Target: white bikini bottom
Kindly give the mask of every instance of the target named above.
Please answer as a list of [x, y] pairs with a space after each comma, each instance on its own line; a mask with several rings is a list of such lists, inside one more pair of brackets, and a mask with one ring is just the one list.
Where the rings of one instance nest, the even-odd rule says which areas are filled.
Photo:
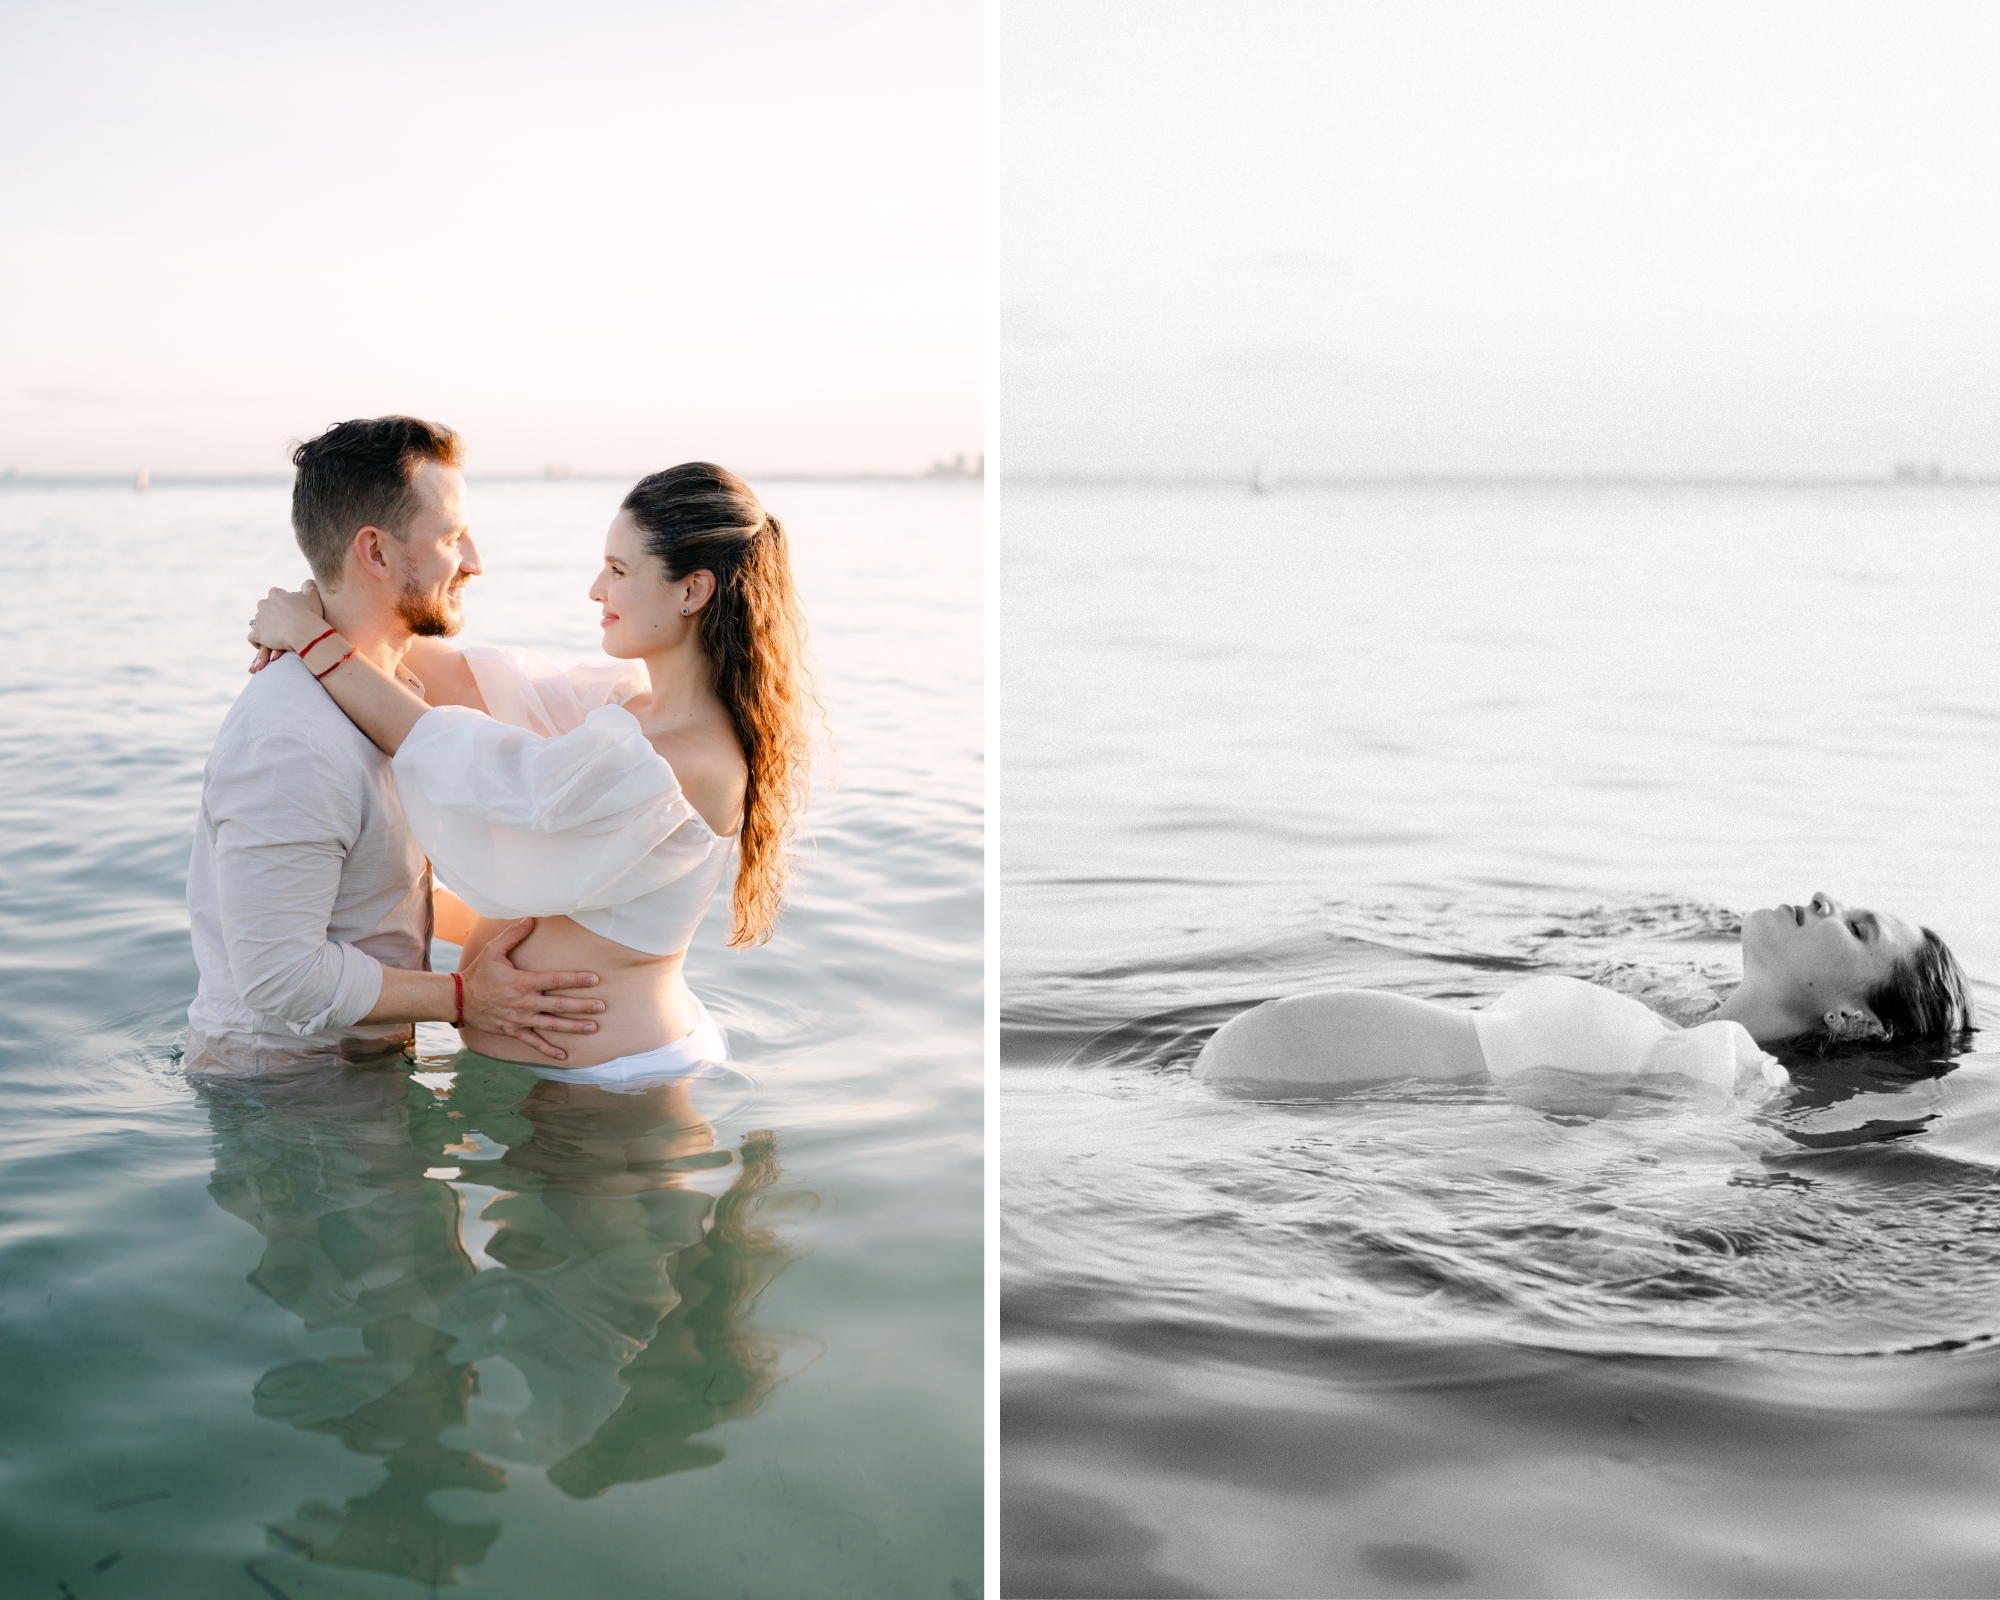
[[558, 1081], [619, 1085], [647, 1082], [696, 1080], [723, 1076], [727, 1071], [728, 1049], [725, 1035], [697, 998], [699, 1021], [692, 1031], [678, 1039], [649, 1051], [623, 1056], [593, 1066], [570, 1069], [520, 1063], [541, 1078]]

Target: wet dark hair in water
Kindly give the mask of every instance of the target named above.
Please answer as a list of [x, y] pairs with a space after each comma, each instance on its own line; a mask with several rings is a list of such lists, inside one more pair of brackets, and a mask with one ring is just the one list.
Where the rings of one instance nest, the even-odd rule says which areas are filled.
[[[1974, 1003], [1969, 980], [1947, 945], [1931, 928], [1920, 928], [1921, 940], [1918, 951], [1898, 962], [1881, 984], [1864, 996], [1865, 1002], [1884, 1026], [1885, 1034], [1866, 1043], [1949, 1042], [1974, 1026]], [[1822, 1025], [1791, 1041], [1796, 1046], [1823, 1052], [1839, 1042]]]
[[738, 838], [739, 866], [734, 893], [731, 946], [755, 945], [769, 939], [781, 910], [795, 816], [805, 801], [811, 754], [812, 719], [818, 710], [805, 659], [805, 622], [793, 585], [784, 529], [742, 480], [718, 465], [686, 463], [640, 480], [623, 502], [672, 582], [703, 568], [714, 573], [716, 591], [699, 613], [700, 639], [713, 669], [715, 690], [730, 714], [749, 769], [745, 808]]

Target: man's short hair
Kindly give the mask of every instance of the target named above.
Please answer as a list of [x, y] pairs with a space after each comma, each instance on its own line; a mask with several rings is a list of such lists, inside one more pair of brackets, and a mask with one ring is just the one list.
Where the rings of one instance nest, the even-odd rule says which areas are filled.
[[460, 462], [460, 437], [448, 427], [416, 418], [393, 416], [339, 422], [318, 436], [297, 445], [291, 457], [297, 470], [292, 501], [292, 521], [296, 539], [318, 581], [328, 585], [339, 580], [347, 551], [357, 530], [372, 525], [401, 540], [420, 507], [413, 480], [424, 460], [455, 466]]

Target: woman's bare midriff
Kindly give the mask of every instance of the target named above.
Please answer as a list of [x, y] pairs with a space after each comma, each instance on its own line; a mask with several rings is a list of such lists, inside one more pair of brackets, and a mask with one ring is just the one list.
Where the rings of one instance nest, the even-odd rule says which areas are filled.
[[[551, 1033], [543, 1036], [566, 1054], [558, 1063], [520, 1040], [467, 1027], [460, 1033], [465, 1046], [485, 1056], [555, 1068], [580, 1068], [657, 1048], [691, 1033], [701, 1020], [695, 999], [682, 977], [686, 951], [657, 957], [596, 935], [564, 915], [540, 918], [532, 932], [507, 957], [523, 971], [580, 971], [597, 973], [597, 986], [549, 992], [593, 998], [605, 1003], [594, 1033]], [[478, 918], [464, 947], [466, 963], [507, 923]]]

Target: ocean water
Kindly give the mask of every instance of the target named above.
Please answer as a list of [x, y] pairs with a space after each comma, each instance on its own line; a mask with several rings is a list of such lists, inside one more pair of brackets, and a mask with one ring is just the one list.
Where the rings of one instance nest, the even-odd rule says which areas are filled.
[[[0, 1128], [0, 1590], [46, 1596], [393, 1596], [465, 1585], [489, 1596], [974, 1596], [982, 1566], [982, 807], [980, 495], [959, 485], [776, 482], [762, 489], [791, 532], [834, 743], [803, 838], [795, 904], [777, 940], [755, 952], [725, 951], [726, 905], [708, 917], [689, 960], [689, 980], [729, 1033], [738, 1075], [682, 1095], [555, 1091], [503, 1063], [452, 1063], [452, 1030], [424, 1025], [415, 1070], [213, 1088], [185, 1078], [178, 1051], [195, 982], [182, 889], [206, 747], [244, 677], [243, 621], [266, 585], [300, 578], [283, 485], [0, 489], [0, 813]], [[469, 596], [467, 640], [526, 645], [565, 662], [597, 651], [596, 607], [584, 597], [623, 484], [473, 482], [474, 527], [488, 570]]]
[[[2000, 775], [2000, 494], [1985, 488], [1403, 487], [1248, 490], [1009, 486], [1002, 516], [1003, 1592], [1009, 1595], [1990, 1595], [2000, 1590], [2000, 870], [1994, 796]], [[1691, 1022], [1735, 982], [1740, 914], [1822, 891], [1934, 925], [1973, 973], [1986, 1026], [1965, 1048], [1793, 1062], [1795, 1088], [1765, 1105], [1626, 1104], [1613, 1114], [1550, 1114], [1484, 1088], [1390, 1085], [1332, 1100], [1263, 1099], [1194, 1082], [1189, 1066], [1219, 1023], [1259, 1000], [1326, 987], [1373, 987], [1474, 1007], [1537, 972], [1593, 978]]]

